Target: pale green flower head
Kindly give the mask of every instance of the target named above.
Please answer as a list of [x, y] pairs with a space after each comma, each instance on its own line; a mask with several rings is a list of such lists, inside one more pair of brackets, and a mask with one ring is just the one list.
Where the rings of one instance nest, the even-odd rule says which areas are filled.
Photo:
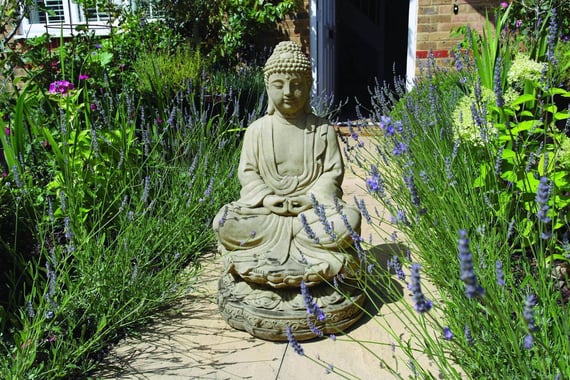
[[531, 59], [523, 53], [518, 53], [512, 63], [507, 74], [507, 81], [508, 85], [522, 90], [526, 81], [531, 81], [536, 82], [540, 81], [543, 72], [546, 68], [546, 63], [540, 63]]
[[[462, 97], [457, 104], [452, 115], [454, 136], [457, 141], [469, 143], [474, 146], [484, 146], [490, 140], [494, 140], [497, 134], [497, 130], [489, 121], [488, 112], [484, 117], [485, 119], [481, 128], [475, 123], [472, 112], [472, 107], [475, 102], [474, 90], [471, 90], [471, 93]], [[482, 102], [489, 106], [494, 104], [496, 100], [495, 93], [486, 87], [481, 87]]]

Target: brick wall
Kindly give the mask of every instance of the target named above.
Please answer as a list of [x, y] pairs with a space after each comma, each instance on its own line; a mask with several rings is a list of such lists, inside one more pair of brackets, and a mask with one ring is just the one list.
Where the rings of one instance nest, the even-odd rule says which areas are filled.
[[272, 33], [267, 34], [258, 38], [256, 42], [260, 46], [267, 46], [271, 47], [280, 41], [289, 40], [293, 41], [301, 45], [305, 53], [309, 55], [310, 49], [310, 27], [309, 4], [310, 0], [303, 0], [303, 7], [294, 17], [288, 16], [281, 22], [276, 25], [276, 30]]
[[416, 71], [428, 56], [431, 51], [439, 64], [444, 64], [450, 56], [450, 50], [454, 48], [461, 40], [461, 38], [452, 38], [450, 32], [460, 26], [468, 25], [472, 28], [480, 31], [485, 22], [486, 9], [489, 9], [489, 16], [492, 20], [493, 14], [493, 9], [499, 6], [501, 0], [457, 0], [458, 9], [458, 13], [454, 14], [454, 0], [418, 0], [417, 40], [416, 47]]

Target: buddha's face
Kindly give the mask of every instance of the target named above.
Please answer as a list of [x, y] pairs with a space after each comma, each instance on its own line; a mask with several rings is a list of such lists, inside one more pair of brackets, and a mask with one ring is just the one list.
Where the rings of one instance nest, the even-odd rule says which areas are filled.
[[282, 74], [277, 73], [270, 75], [267, 86], [268, 95], [277, 112], [286, 117], [296, 116], [304, 111], [305, 106], [309, 100], [310, 89], [306, 79], [302, 74], [298, 73]]

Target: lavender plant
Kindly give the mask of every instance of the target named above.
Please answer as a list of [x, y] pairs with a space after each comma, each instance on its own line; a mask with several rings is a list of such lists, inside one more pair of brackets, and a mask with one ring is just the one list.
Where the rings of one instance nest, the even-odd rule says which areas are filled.
[[[234, 198], [239, 188], [233, 173], [240, 141], [238, 133], [262, 107], [238, 113], [239, 91], [225, 101], [227, 107], [214, 109], [200, 89], [189, 88], [170, 101], [168, 109], [158, 110], [140, 102], [128, 89], [122, 94], [105, 93], [102, 97], [85, 82], [78, 88], [63, 78], [51, 88], [29, 87], [18, 99], [19, 105], [9, 117], [2, 119], [2, 143], [4, 158], [13, 165], [5, 169], [1, 202], [19, 202], [28, 206], [33, 255], [23, 257], [19, 266], [21, 273], [6, 272], [6, 276], [15, 284], [2, 307], [0, 378], [50, 377], [63, 378], [89, 373], [104, 354], [105, 347], [149, 320], [149, 316], [182, 295], [198, 273], [198, 257], [214, 243], [210, 225], [212, 217], [220, 206]], [[24, 247], [13, 233], [14, 240], [6, 240], [3, 233], [1, 246], [17, 258]], [[17, 214], [6, 214], [15, 230], [23, 229], [24, 218]], [[45, 170], [31, 170], [38, 161]], [[5, 190], [9, 181], [12, 190]]]
[[[483, 96], [475, 96], [472, 117], [482, 134], [489, 130], [489, 124], [497, 128], [497, 136], [488, 136], [485, 144], [474, 146], [459, 138], [449, 117], [464, 94], [465, 78], [471, 77], [471, 73], [449, 73], [432, 66], [425, 71], [426, 78], [410, 93], [399, 93], [400, 100], [392, 101], [386, 89], [375, 88], [374, 113], [369, 116], [377, 127], [366, 130], [376, 136], [366, 144], [360, 139], [346, 139], [345, 158], [348, 163], [363, 170], [362, 185], [379, 203], [369, 207], [385, 209], [372, 215], [374, 225], [395, 227], [402, 239], [397, 246], [389, 237], [386, 242], [410, 276], [401, 276], [402, 269], [391, 258], [388, 268], [373, 253], [375, 248], [368, 245], [364, 255], [367, 265], [357, 277], [375, 311], [368, 313], [372, 321], [389, 334], [393, 342], [374, 342], [383, 345], [394, 344], [396, 361], [376, 354], [377, 362], [402, 379], [408, 373], [421, 378], [497, 378], [564, 378], [570, 376], [568, 363], [570, 326], [567, 316], [569, 278], [567, 268], [569, 235], [567, 173], [558, 160], [560, 146], [556, 141], [566, 138], [566, 130], [556, 127], [556, 121], [567, 120], [567, 112], [553, 108], [553, 97], [537, 95], [532, 109], [523, 99], [515, 106], [500, 102], [488, 104]], [[385, 309], [395, 313], [412, 336], [405, 338], [376, 315]], [[424, 281], [433, 284], [438, 294], [425, 294]], [[430, 366], [422, 366], [421, 355], [433, 358]], [[355, 341], [374, 355], [370, 342]], [[540, 147], [529, 164], [530, 147]], [[538, 85], [538, 94], [553, 86]], [[410, 297], [402, 296], [402, 290], [408, 288]], [[399, 359], [408, 363], [403, 371]], [[494, 97], [502, 97], [498, 87]], [[566, 94], [565, 88], [553, 91]], [[524, 171], [520, 177], [511, 173]], [[420, 287], [419, 264], [422, 270]], [[392, 279], [392, 272], [401, 280]]]

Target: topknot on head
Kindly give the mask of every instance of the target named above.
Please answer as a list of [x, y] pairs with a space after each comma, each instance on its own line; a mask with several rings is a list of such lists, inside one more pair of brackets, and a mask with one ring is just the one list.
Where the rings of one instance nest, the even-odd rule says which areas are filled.
[[310, 81], [312, 72], [311, 62], [303, 52], [298, 44], [292, 41], [283, 41], [278, 44], [267, 61], [263, 70], [265, 82], [268, 83], [268, 80], [271, 74], [279, 73], [280, 74], [299, 73], [305, 75]]

